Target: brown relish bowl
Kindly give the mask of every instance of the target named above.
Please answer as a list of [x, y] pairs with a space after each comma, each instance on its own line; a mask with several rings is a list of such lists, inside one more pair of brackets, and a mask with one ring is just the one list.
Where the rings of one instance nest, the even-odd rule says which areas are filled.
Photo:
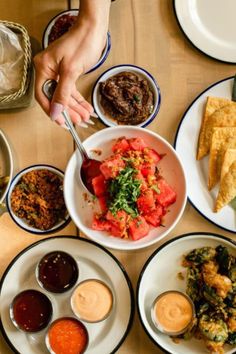
[[[6, 201], [7, 209], [13, 221], [22, 229], [33, 234], [43, 235], [53, 233], [65, 227], [69, 223], [70, 218], [65, 205], [63, 194], [63, 189], [64, 173], [57, 168], [50, 165], [42, 164], [30, 166], [20, 171], [13, 179], [7, 194]], [[28, 186], [22, 179], [29, 172], [43, 171], [42, 176], [38, 172], [38, 176], [45, 181], [46, 185], [40, 185], [41, 190], [39, 194], [39, 181], [35, 180], [35, 184], [30, 178]], [[50, 187], [49, 193], [45, 192], [45, 188]], [[30, 206], [30, 200], [32, 200], [32, 204]]]
[[123, 64], [121, 65], [113, 66], [102, 74], [95, 83], [92, 93], [92, 104], [96, 113], [103, 124], [109, 127], [124, 125], [129, 125], [139, 127], [145, 127], [151, 123], [157, 115], [159, 111], [161, 102], [161, 94], [159, 86], [155, 79], [146, 69], [130, 64]]

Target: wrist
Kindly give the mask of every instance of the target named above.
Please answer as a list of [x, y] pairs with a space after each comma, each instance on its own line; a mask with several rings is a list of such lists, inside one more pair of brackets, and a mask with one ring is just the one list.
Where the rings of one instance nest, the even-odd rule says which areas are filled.
[[111, 0], [80, 0], [80, 3], [78, 19], [78, 23], [83, 22], [81, 21], [86, 22], [91, 26], [95, 28], [101, 28], [99, 29], [106, 28], [107, 31], [109, 20], [109, 15]]

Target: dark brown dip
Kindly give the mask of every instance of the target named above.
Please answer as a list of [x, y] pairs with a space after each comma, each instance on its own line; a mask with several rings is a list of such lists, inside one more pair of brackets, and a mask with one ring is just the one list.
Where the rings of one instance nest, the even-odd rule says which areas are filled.
[[13, 316], [13, 320], [21, 330], [28, 332], [36, 332], [41, 330], [45, 328], [49, 323], [51, 319], [53, 309], [50, 301], [47, 296], [40, 292], [36, 290], [26, 290], [18, 294], [14, 299], [12, 303], [11, 310], [11, 316]]
[[75, 23], [77, 19], [77, 16], [67, 14], [63, 14], [65, 15], [60, 16], [55, 22], [49, 34], [48, 43], [49, 44], [57, 39], [67, 32]]
[[104, 82], [100, 83], [99, 89], [101, 96], [101, 104], [107, 116], [117, 121], [118, 124], [126, 124], [133, 125], [140, 124], [148, 118], [153, 111], [154, 101], [154, 94], [150, 88], [147, 80], [140, 76], [132, 72], [122, 72], [111, 77]]
[[47, 290], [51, 292], [58, 293], [62, 293], [72, 288], [75, 284], [78, 278], [78, 267], [76, 262], [73, 257], [65, 252], [61, 251], [54, 251], [47, 254], [43, 257], [39, 263], [37, 271], [38, 271], [37, 277], [41, 285]]

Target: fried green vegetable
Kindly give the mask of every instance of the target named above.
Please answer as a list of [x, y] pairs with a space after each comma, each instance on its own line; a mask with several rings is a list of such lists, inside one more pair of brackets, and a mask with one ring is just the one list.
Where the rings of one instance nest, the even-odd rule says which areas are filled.
[[228, 336], [228, 331], [226, 323], [222, 320], [217, 320], [207, 315], [202, 315], [202, 316], [199, 320], [199, 329], [202, 335], [208, 339], [215, 342], [220, 342], [224, 343], [227, 340]]
[[230, 271], [231, 266], [234, 262], [234, 257], [230, 255], [226, 247], [220, 245], [216, 247], [216, 260], [219, 266], [219, 271], [221, 274], [228, 275], [229, 269]]
[[204, 284], [203, 289], [203, 295], [206, 301], [207, 301], [213, 306], [222, 306], [223, 304], [223, 300], [216, 292], [213, 288], [208, 286], [209, 285]]
[[199, 270], [196, 268], [188, 268], [187, 273], [187, 288], [186, 292], [193, 301], [197, 301], [198, 297], [199, 299], [199, 295], [200, 287], [199, 289], [200, 274]]
[[229, 270], [229, 274], [228, 275], [232, 282], [232, 283], [236, 283], [236, 264], [234, 264], [234, 266], [233, 264]]
[[198, 264], [203, 264], [203, 263], [208, 261], [213, 260], [216, 254], [216, 250], [214, 248], [210, 247], [201, 247], [203, 248], [198, 248], [193, 250], [186, 255], [185, 259], [190, 262]]

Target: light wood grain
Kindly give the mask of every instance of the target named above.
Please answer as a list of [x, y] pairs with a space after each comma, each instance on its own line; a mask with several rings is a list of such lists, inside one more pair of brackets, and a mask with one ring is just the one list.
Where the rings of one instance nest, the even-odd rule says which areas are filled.
[[[184, 37], [177, 24], [174, 14], [171, 0], [116, 0], [111, 7], [109, 31], [111, 32], [112, 47], [109, 57], [102, 67], [93, 72], [80, 78], [78, 86], [82, 94], [89, 100], [92, 88], [95, 81], [100, 74], [111, 66], [123, 63], [129, 63], [139, 65], [151, 72], [160, 85], [162, 96], [162, 102], [160, 111], [157, 117], [148, 128], [158, 133], [172, 143], [179, 123], [184, 112], [193, 99], [210, 84], [235, 73], [235, 67], [215, 61], [197, 51]], [[68, 133], [52, 124], [36, 103], [31, 107], [20, 112], [0, 112], [0, 126], [8, 136], [15, 152], [15, 157], [17, 169], [22, 168], [30, 164], [46, 162], [64, 169], [73, 149], [73, 144]], [[41, 41], [42, 33], [46, 24], [53, 15], [67, 7], [67, 0], [40, 1], [2, 0], [0, 4], [0, 18], [15, 21], [25, 25], [30, 33], [37, 41]], [[27, 234], [18, 229], [6, 214], [0, 219], [0, 273], [1, 275], [12, 258], [25, 247], [38, 239], [38, 237]], [[215, 232], [236, 240], [235, 235], [220, 229], [207, 221], [187, 203], [183, 217], [175, 228], [165, 240], [184, 233], [198, 231]], [[151, 341], [143, 330], [136, 312], [133, 326], [127, 338], [118, 351], [119, 354], [142, 354], [163, 353]], [[132, 281], [135, 290], [140, 271], [146, 260], [150, 255], [163, 241], [147, 249], [131, 253], [112, 251], [124, 265]], [[91, 128], [77, 130], [83, 139], [100, 129], [104, 129], [103, 124], [96, 120], [96, 125]], [[68, 227], [59, 233], [76, 235], [76, 230], [72, 222]], [[0, 337], [0, 354], [11, 354], [4, 341]], [[73, 0], [71, 4], [73, 9], [77, 7], [77, 1]]]

